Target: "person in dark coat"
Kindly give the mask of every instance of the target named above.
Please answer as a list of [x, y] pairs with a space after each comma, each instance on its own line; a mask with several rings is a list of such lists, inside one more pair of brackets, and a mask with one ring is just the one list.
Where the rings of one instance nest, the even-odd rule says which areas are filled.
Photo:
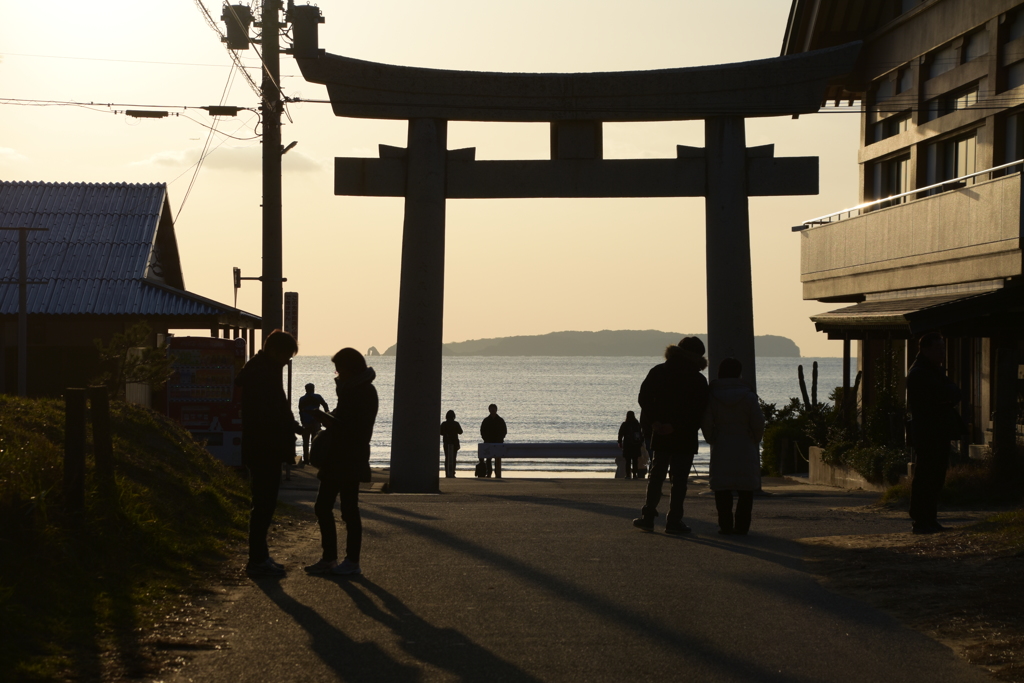
[[[495, 403], [488, 406], [489, 415], [483, 421], [480, 428], [481, 437], [484, 443], [503, 443], [504, 439], [507, 434], [507, 427], [505, 422], [497, 413], [497, 407]], [[480, 461], [483, 466], [484, 472], [482, 476], [491, 477], [493, 469], [492, 458], [486, 458], [481, 457]]]
[[945, 529], [937, 522], [937, 507], [949, 460], [951, 440], [961, 438], [963, 422], [955, 407], [961, 399], [960, 391], [956, 384], [947, 377], [945, 369], [945, 341], [939, 333], [931, 332], [922, 336], [919, 342], [919, 351], [908, 373], [906, 382], [909, 408], [911, 415], [911, 436], [916, 462], [911, 487], [910, 515], [913, 520], [912, 533], [932, 533]]
[[[720, 364], [717, 379], [710, 383], [708, 405], [702, 421], [702, 430], [705, 440], [710, 446], [710, 463], [709, 472], [710, 488], [714, 491], [720, 534], [747, 535], [751, 522], [754, 492], [760, 489], [760, 443], [764, 432], [765, 422], [757, 394], [741, 379], [742, 365], [738, 359], [726, 358]], [[737, 499], [735, 516], [733, 512], [734, 491]]]
[[657, 507], [662, 495], [662, 487], [670, 466], [672, 471], [671, 500], [665, 531], [670, 534], [687, 534], [692, 530], [682, 522], [684, 502], [689, 472], [698, 449], [698, 432], [708, 399], [708, 382], [701, 372], [707, 365], [704, 343], [698, 337], [686, 337], [677, 345], [670, 345], [665, 352], [665, 362], [652, 368], [642, 384], [638, 398], [641, 409], [641, 424], [645, 432], [651, 431], [654, 461], [648, 480], [646, 499], [639, 518], [633, 519], [633, 525], [645, 531], [653, 531], [655, 519], [658, 515]]
[[329, 406], [322, 396], [315, 392], [315, 384], [307, 383], [304, 388], [306, 393], [298, 399], [299, 417], [303, 431], [302, 437], [303, 441], [303, 458], [301, 466], [309, 463], [309, 447], [312, 440], [320, 431], [321, 426], [316, 414], [321, 406], [326, 411], [330, 411]]
[[283, 388], [282, 369], [298, 351], [297, 341], [290, 333], [275, 329], [267, 338], [262, 349], [247, 362], [236, 378], [235, 382], [242, 390], [242, 460], [250, 475], [251, 497], [251, 510], [249, 524], [249, 555], [246, 570], [253, 575], [283, 575], [285, 568], [270, 557], [267, 538], [278, 496], [282, 464], [295, 458], [295, 435], [301, 433], [301, 428], [295, 420]]
[[445, 457], [445, 464], [446, 478], [454, 478], [456, 475], [456, 461], [457, 453], [460, 448], [460, 444], [458, 436], [464, 432], [461, 426], [455, 419], [456, 415], [453, 410], [449, 410], [446, 414], [445, 420], [440, 426], [440, 433], [442, 439]]
[[[370, 481], [369, 459], [371, 438], [378, 409], [378, 394], [372, 383], [375, 378], [375, 371], [367, 366], [363, 354], [352, 348], [343, 348], [331, 358], [337, 372], [336, 383], [338, 403], [332, 414], [316, 413], [328, 431], [337, 430], [334, 436], [336, 440], [333, 457], [321, 466], [317, 475], [321, 482], [314, 507], [321, 534], [322, 556], [320, 560], [304, 569], [311, 574], [357, 575], [362, 573], [360, 562], [362, 534], [361, 518], [358, 506], [359, 485], [361, 481]], [[341, 516], [346, 526], [346, 557], [338, 564], [337, 533], [333, 510], [336, 500], [340, 501]]]
[[633, 411], [627, 411], [625, 420], [619, 427], [617, 442], [626, 464], [625, 479], [640, 478], [639, 469], [639, 460], [644, 437], [642, 428]]

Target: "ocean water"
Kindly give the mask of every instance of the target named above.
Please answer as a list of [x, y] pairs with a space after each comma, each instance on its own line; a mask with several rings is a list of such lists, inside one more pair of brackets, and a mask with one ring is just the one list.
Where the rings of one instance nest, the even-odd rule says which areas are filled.
[[[443, 357], [442, 411], [436, 419], [439, 425], [448, 409], [454, 410], [464, 432], [458, 460], [459, 472], [471, 473], [475, 464], [480, 422], [486, 417], [488, 404], [495, 403], [508, 428], [507, 442], [560, 442], [614, 440], [627, 410], [641, 411], [636, 401], [639, 388], [649, 369], [662, 360], [655, 357], [478, 357]], [[803, 365], [809, 393], [812, 362], [819, 362], [818, 400], [826, 402], [833, 388], [842, 385], [842, 358], [767, 358], [757, 358], [758, 392], [764, 401], [782, 405], [800, 394], [796, 366]], [[368, 364], [376, 370], [380, 407], [371, 445], [371, 467], [389, 467], [393, 401], [395, 357], [367, 357]], [[336, 402], [333, 367], [328, 357], [300, 356], [293, 360], [292, 396], [294, 412], [298, 415], [297, 401], [309, 381], [333, 408]], [[614, 465], [610, 460], [507, 460], [502, 463], [503, 471], [614, 472]], [[702, 441], [695, 462], [698, 472], [707, 472], [709, 446]], [[439, 436], [438, 451], [444, 467]], [[301, 455], [301, 441], [295, 450]]]

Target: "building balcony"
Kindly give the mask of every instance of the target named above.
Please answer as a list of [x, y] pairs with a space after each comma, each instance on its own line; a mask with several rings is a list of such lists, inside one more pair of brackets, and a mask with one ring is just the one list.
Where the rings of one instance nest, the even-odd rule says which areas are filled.
[[[1013, 169], [1007, 165], [950, 181], [939, 188], [947, 191], [917, 199], [927, 188], [809, 221], [798, 227], [801, 241], [801, 278], [804, 300], [837, 301], [861, 301], [879, 296], [890, 298], [911, 295], [907, 290], [930, 292], [965, 290], [1022, 276], [1021, 174], [1019, 161]], [[1015, 173], [992, 179], [995, 173], [1009, 169]]]

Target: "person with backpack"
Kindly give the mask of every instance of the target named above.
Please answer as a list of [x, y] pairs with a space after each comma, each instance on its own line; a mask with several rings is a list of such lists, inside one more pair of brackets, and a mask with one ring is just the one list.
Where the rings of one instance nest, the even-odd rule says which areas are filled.
[[639, 461], [644, 435], [640, 422], [636, 419], [634, 411], [630, 410], [626, 414], [626, 418], [619, 428], [617, 442], [626, 464], [625, 473], [625, 479], [642, 478], [639, 472]]
[[691, 336], [682, 339], [678, 345], [669, 345], [665, 352], [666, 362], [652, 368], [641, 385], [638, 402], [642, 410], [640, 419], [644, 431], [651, 430], [653, 434], [654, 463], [648, 478], [647, 493], [640, 517], [633, 520], [633, 526], [647, 532], [654, 531], [654, 520], [659, 514], [657, 508], [662, 496], [662, 488], [670, 467], [673, 473], [670, 504], [664, 533], [676, 535], [690, 533], [691, 529], [682, 520], [689, 472], [698, 449], [698, 434], [708, 399], [708, 382], [701, 372], [707, 366], [704, 343], [698, 338]]

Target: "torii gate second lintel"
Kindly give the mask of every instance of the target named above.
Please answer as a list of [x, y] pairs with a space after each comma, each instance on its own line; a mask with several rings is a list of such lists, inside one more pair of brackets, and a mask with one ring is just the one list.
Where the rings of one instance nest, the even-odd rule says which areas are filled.
[[[859, 51], [859, 43], [791, 57], [721, 66], [612, 74], [490, 74], [396, 67], [330, 55], [298, 60], [307, 81], [327, 83], [336, 115], [410, 119], [407, 148], [380, 146], [380, 158], [336, 158], [335, 194], [405, 197], [391, 464], [392, 492], [436, 492], [439, 484], [438, 417], [441, 413], [441, 370], [446, 200], [458, 198], [601, 197], [705, 197], [709, 357], [713, 371], [720, 359], [731, 356], [743, 362], [745, 379], [756, 388], [749, 238], [748, 196], [818, 194], [817, 157], [775, 158], [772, 145], [746, 148], [744, 118], [815, 112], [830, 78], [851, 71]], [[551, 123], [551, 160], [475, 161], [475, 149], [447, 150], [447, 120], [539, 120]], [[705, 148], [678, 146], [676, 159], [603, 160], [601, 121], [679, 120], [705, 118]]]

